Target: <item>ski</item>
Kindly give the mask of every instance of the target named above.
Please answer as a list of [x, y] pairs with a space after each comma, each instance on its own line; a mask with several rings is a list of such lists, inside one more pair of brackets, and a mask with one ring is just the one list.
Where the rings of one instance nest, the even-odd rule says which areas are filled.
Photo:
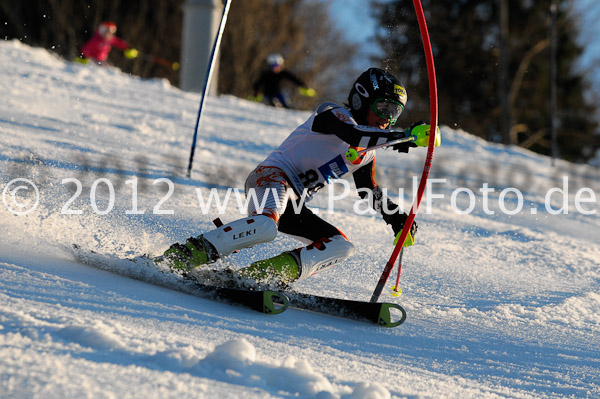
[[197, 282], [192, 282], [196, 289], [195, 294], [201, 297], [218, 300], [230, 304], [243, 306], [263, 313], [272, 315], [281, 313], [287, 309], [288, 305], [288, 300], [286, 296], [278, 292], [270, 290], [249, 290], [245, 289], [221, 287], [204, 284]]
[[78, 245], [74, 244], [72, 250], [76, 260], [80, 263], [127, 277], [199, 297], [248, 308], [270, 315], [279, 314], [286, 310], [288, 306], [288, 298], [283, 294], [272, 290], [262, 289], [247, 289], [240, 287], [223, 287], [204, 283], [184, 277], [166, 270], [161, 270], [150, 256], [140, 256], [129, 259], [120, 258], [112, 255], [105, 255], [81, 249]]
[[[383, 327], [397, 327], [406, 320], [406, 312], [400, 305], [392, 303], [379, 303], [342, 299], [302, 293], [293, 290], [288, 286], [278, 286], [274, 288], [267, 283], [266, 288], [275, 290], [287, 296], [289, 307], [365, 322], [374, 323]], [[198, 268], [191, 273], [191, 277], [202, 283], [207, 282], [211, 285], [247, 289], [261, 289], [266, 286], [250, 280], [243, 279], [236, 275], [233, 269], [218, 270], [209, 268]]]
[[301, 293], [293, 291], [284, 291], [289, 300], [289, 306], [295, 308], [366, 322], [371, 322], [383, 327], [397, 327], [405, 321], [406, 317], [406, 311], [398, 304], [385, 302], [379, 303], [342, 299]]

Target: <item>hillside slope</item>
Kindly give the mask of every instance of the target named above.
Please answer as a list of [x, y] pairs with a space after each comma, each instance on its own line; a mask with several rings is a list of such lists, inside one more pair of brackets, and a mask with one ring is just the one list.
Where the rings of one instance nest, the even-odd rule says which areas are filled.
[[[208, 98], [199, 137], [192, 179], [184, 178], [199, 99], [196, 94], [181, 92], [161, 80], [142, 80], [113, 69], [71, 64], [45, 51], [13, 42], [0, 42], [0, 90], [4, 94], [0, 114], [0, 296], [0, 397], [5, 398], [215, 398], [527, 398], [600, 397], [600, 321], [599, 170], [560, 161], [552, 168], [547, 158], [516, 148], [487, 143], [464, 132], [442, 127], [443, 146], [436, 150], [431, 189], [419, 212], [417, 243], [406, 251], [401, 282], [403, 296], [394, 298], [386, 287], [382, 299], [402, 303], [409, 319], [399, 328], [389, 329], [292, 309], [272, 317], [165, 289], [78, 264], [69, 251], [72, 242], [97, 252], [125, 257], [149, 252], [160, 253], [172, 243], [209, 229], [216, 215], [226, 222], [242, 216], [233, 190], [228, 204], [201, 206], [211, 192], [224, 201], [229, 188], [242, 188], [246, 174], [310, 114], [270, 108], [231, 97]], [[345, 298], [368, 299], [392, 249], [393, 234], [380, 217], [362, 213], [355, 194], [333, 201], [324, 189], [310, 205], [346, 233], [356, 246], [357, 254], [340, 266], [297, 284], [296, 289]], [[379, 180], [396, 200], [411, 206], [413, 177], [420, 177], [425, 151], [417, 148], [408, 155], [378, 151]], [[299, 245], [289, 237], [279, 236], [274, 242], [235, 254], [227, 262], [235, 268]], [[344, 188], [337, 184], [331, 195], [341, 196]], [[410, 116], [403, 114], [401, 123], [410, 124]]]

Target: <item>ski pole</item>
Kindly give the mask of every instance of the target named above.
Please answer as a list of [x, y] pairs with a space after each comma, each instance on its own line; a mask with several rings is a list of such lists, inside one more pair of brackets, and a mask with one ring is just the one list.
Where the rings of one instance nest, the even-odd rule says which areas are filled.
[[144, 60], [147, 61], [161, 65], [171, 69], [175, 71], [179, 69], [181, 65], [177, 62], [172, 62], [164, 58], [148, 54], [143, 53], [139, 53], [139, 57]]
[[416, 136], [407, 136], [409, 137], [405, 137], [393, 140], [377, 145], [376, 145], [357, 151], [357, 154], [361, 154], [365, 152], [377, 149], [384, 148], [398, 144], [404, 143], [413, 142], [416, 140]]
[[402, 259], [404, 252], [404, 246], [400, 251], [398, 258], [398, 278], [396, 284], [392, 289], [392, 295], [397, 296], [401, 295], [402, 291], [400, 287], [399, 286], [399, 277], [401, 272], [402, 266]]
[[178, 70], [180, 66], [178, 62], [172, 62], [165, 59], [161, 57], [159, 57], [149, 54], [144, 53], [134, 48], [130, 48], [123, 51], [126, 58], [131, 59], [139, 58], [140, 59], [151, 62], [170, 68], [174, 70]]
[[[370, 300], [372, 302], [377, 302], [392, 271], [396, 260], [403, 249], [404, 243], [409, 233], [415, 218], [415, 210], [413, 206], [408, 216], [399, 238], [379, 280]], [[420, 199], [419, 195], [422, 196], [424, 191], [424, 184], [419, 187], [419, 193], [416, 195], [419, 203]], [[414, 205], [418, 207], [418, 203]], [[396, 287], [399, 286], [397, 282]], [[421, 186], [423, 189], [421, 192]], [[421, 183], [423, 183], [422, 179]]]
[[358, 155], [362, 154], [368, 151], [384, 148], [394, 145], [402, 143], [413, 142], [415, 141], [416, 137], [412, 136], [397, 139], [377, 145], [372, 146], [361, 150], [357, 150], [354, 148], [349, 148], [346, 153], [346, 157], [350, 162], [355, 161], [358, 157]]

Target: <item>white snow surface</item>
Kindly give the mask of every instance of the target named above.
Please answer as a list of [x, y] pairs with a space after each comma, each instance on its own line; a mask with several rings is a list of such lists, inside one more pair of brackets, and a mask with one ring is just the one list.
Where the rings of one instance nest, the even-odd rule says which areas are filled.
[[[417, 216], [419, 227], [416, 244], [405, 251], [399, 298], [391, 295], [396, 268], [380, 299], [400, 303], [409, 314], [405, 323], [394, 329], [293, 309], [271, 316], [170, 290], [77, 263], [69, 249], [73, 243], [102, 254], [124, 257], [163, 251], [171, 244], [210, 229], [216, 216], [226, 223], [241, 217], [233, 192], [221, 215], [215, 205], [203, 212], [197, 193], [206, 200], [212, 190], [223, 200], [229, 188], [242, 188], [246, 175], [310, 113], [272, 108], [228, 96], [208, 97], [201, 121], [192, 177], [185, 177], [200, 95], [180, 91], [163, 80], [142, 79], [117, 70], [69, 63], [42, 49], [29, 47], [17, 41], [0, 41], [0, 192], [0, 398], [362, 398], [600, 398], [600, 270], [599, 171], [594, 167], [551, 160], [523, 149], [488, 143], [465, 132], [442, 126], [442, 146], [435, 151], [430, 179], [432, 189], [424, 198]], [[378, 216], [355, 212], [355, 192], [334, 203], [335, 211], [329, 214], [328, 193], [324, 188], [310, 205], [353, 240], [358, 253], [342, 264], [294, 285], [299, 291], [367, 301], [391, 253], [393, 233]], [[427, 150], [420, 148], [407, 155], [378, 149], [378, 181], [407, 209], [413, 201], [412, 177], [420, 178]], [[238, 267], [300, 245], [282, 234], [274, 242], [243, 250], [218, 265]], [[400, 122], [411, 124], [408, 110]], [[495, 190], [484, 196], [484, 183]]]

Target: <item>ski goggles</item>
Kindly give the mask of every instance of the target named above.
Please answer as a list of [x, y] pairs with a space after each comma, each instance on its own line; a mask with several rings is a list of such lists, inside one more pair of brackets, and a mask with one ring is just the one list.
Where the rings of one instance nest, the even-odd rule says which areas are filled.
[[380, 98], [372, 102], [371, 108], [377, 117], [385, 119], [389, 119], [391, 124], [394, 124], [404, 109], [404, 105], [399, 102], [390, 99]]

